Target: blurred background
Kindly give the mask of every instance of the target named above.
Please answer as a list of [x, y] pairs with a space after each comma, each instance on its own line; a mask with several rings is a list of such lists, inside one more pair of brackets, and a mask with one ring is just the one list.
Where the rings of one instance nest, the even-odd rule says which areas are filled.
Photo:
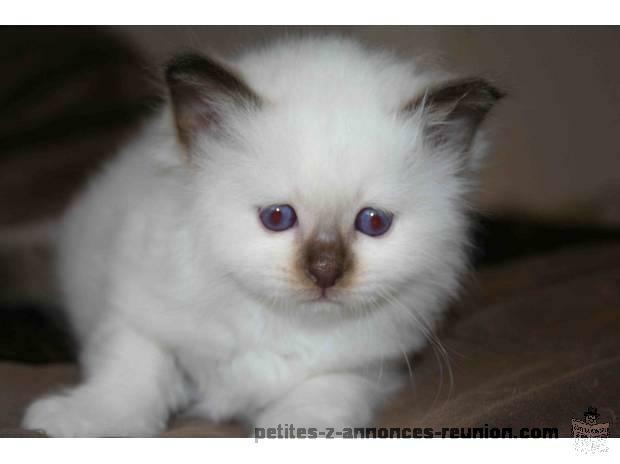
[[5, 308], [20, 307], [13, 313], [22, 318], [24, 304], [53, 304], [57, 301], [52, 269], [53, 258], [50, 240], [56, 219], [85, 181], [136, 129], [142, 120], [156, 109], [162, 93], [161, 78], [164, 63], [176, 53], [191, 48], [225, 58], [280, 36], [330, 32], [358, 38], [372, 46], [391, 50], [405, 58], [416, 59], [421, 67], [440, 67], [458, 74], [486, 76], [509, 93], [486, 122], [494, 145], [476, 199], [479, 215], [477, 260], [483, 264], [579, 242], [619, 236], [616, 229], [620, 224], [620, 65], [616, 58], [620, 49], [620, 29], [607, 27], [226, 27], [112, 27], [106, 28], [10, 27], [0, 28], [0, 304]]

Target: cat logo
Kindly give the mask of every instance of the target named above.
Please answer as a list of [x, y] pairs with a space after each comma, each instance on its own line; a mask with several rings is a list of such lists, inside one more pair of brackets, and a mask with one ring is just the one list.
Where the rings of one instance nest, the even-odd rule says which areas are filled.
[[599, 415], [597, 408], [590, 406], [584, 413], [584, 420], [572, 419], [572, 429], [575, 439], [575, 449], [578, 454], [594, 455], [603, 454], [608, 451], [607, 442], [610, 432], [610, 422], [601, 423], [597, 423]]
[[576, 438], [605, 438], [609, 437], [610, 422], [597, 424], [597, 420], [599, 416], [597, 409], [590, 406], [584, 413], [584, 420], [572, 419], [572, 424], [573, 436]]

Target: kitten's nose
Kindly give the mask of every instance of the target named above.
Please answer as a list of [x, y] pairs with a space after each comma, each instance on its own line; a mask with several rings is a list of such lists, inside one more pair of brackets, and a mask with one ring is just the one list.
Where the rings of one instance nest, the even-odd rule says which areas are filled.
[[320, 288], [325, 289], [334, 286], [338, 280], [343, 276], [349, 261], [346, 245], [340, 236], [335, 233], [325, 233], [324, 232], [316, 235], [305, 244], [305, 271], [309, 278]]
[[337, 280], [342, 277], [343, 271], [342, 266], [335, 255], [330, 253], [320, 253], [313, 257], [313, 258], [308, 264], [307, 270], [310, 277], [319, 287], [324, 289], [334, 286]]

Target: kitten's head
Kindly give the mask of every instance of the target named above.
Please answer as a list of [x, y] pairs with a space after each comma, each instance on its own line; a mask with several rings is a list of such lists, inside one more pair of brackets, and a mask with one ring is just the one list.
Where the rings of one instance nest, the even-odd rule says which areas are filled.
[[284, 43], [240, 58], [234, 71], [200, 55], [186, 55], [173, 61], [166, 72], [178, 134], [193, 178], [195, 213], [204, 233], [205, 254], [243, 291], [279, 306], [327, 309], [378, 305], [395, 299], [404, 291], [451, 293], [465, 264], [463, 249], [466, 241], [464, 196], [473, 177], [478, 158], [474, 136], [481, 121], [502, 94], [482, 79], [444, 80], [418, 74], [414, 69], [384, 54], [369, 52], [351, 41], [316, 39]]

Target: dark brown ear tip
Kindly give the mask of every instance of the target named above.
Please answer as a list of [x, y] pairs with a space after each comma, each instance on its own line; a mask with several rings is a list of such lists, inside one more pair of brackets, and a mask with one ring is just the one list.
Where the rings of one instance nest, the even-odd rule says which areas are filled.
[[200, 87], [207, 88], [211, 91], [218, 91], [242, 97], [255, 104], [259, 104], [260, 100], [258, 97], [236, 73], [225, 65], [199, 53], [189, 52], [177, 56], [168, 63], [165, 74], [168, 85], [172, 88], [179, 86], [182, 87], [199, 88]]
[[457, 81], [455, 87], [460, 88], [464, 91], [464, 94], [475, 94], [485, 98], [486, 100], [493, 101], [497, 101], [505, 97], [506, 93], [502, 90], [501, 90], [488, 80], [477, 77], [468, 78]]
[[506, 93], [487, 80], [479, 77], [470, 77], [451, 80], [438, 85], [432, 88], [428, 89], [425, 93], [411, 101], [402, 108], [406, 113], [424, 106], [433, 106], [452, 105], [457, 104], [464, 108], [477, 108], [486, 112], [498, 101], [506, 96]]
[[506, 92], [500, 89], [493, 84], [486, 80], [482, 79], [481, 81], [485, 92], [494, 100], [497, 101], [507, 96]]
[[175, 56], [167, 63], [165, 71], [165, 77], [168, 82], [180, 80], [184, 76], [195, 72], [196, 70], [204, 67], [205, 58], [198, 53], [188, 52]]

